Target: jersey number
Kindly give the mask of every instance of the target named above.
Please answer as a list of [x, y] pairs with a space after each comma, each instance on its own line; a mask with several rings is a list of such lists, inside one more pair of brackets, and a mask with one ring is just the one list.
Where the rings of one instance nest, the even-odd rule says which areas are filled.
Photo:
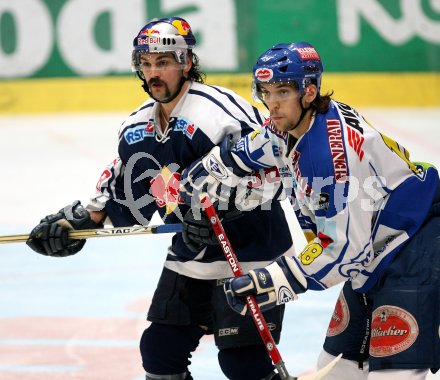
[[312, 243], [308, 245], [307, 245], [305, 249], [300, 254], [299, 258], [304, 265], [309, 265], [319, 256], [320, 256], [323, 251], [323, 247], [320, 244], [316, 243]]

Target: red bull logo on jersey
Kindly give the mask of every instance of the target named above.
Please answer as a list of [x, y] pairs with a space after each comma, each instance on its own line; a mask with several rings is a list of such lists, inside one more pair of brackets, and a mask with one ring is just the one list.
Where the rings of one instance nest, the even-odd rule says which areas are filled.
[[128, 129], [123, 134], [124, 138], [129, 145], [131, 145], [141, 141], [148, 137], [154, 137], [155, 132], [154, 123], [152, 120], [149, 120], [146, 125], [144, 124], [138, 125]]
[[156, 202], [159, 207], [166, 207], [166, 214], [168, 215], [172, 213], [179, 205], [184, 203], [180, 196], [179, 192], [180, 182], [180, 174], [176, 172], [171, 172], [165, 165], [159, 174], [150, 181], [150, 190]]
[[255, 72], [255, 79], [256, 77], [258, 81], [262, 82], [266, 82], [270, 81], [273, 77], [273, 73], [272, 69], [266, 68], [258, 68]]
[[190, 139], [192, 139], [198, 127], [193, 123], [184, 118], [177, 118], [177, 119], [174, 124], [174, 129], [175, 131], [179, 131], [181, 132]]
[[419, 328], [416, 319], [408, 311], [398, 307], [389, 305], [384, 305], [374, 310], [372, 317], [372, 325], [370, 345], [370, 355], [377, 357], [382, 357], [394, 355], [407, 349], [415, 342], [419, 334]]

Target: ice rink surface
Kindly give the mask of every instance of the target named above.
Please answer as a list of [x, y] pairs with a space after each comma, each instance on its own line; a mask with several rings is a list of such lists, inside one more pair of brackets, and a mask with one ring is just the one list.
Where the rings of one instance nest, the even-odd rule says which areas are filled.
[[[145, 315], [164, 261], [170, 235], [90, 239], [78, 255], [67, 258], [49, 258], [36, 254], [24, 244], [0, 244], [0, 380], [57, 380], [76, 379], [99, 380], [140, 380], [144, 378], [138, 351], [138, 341], [146, 325]], [[117, 132], [120, 124], [127, 114], [63, 114], [36, 116], [18, 116], [0, 117], [0, 170], [1, 185], [0, 208], [0, 235], [28, 233], [42, 217], [58, 210], [76, 199], [87, 201], [105, 165], [116, 156]], [[313, 370], [340, 286], [323, 292], [307, 292], [297, 301], [287, 305], [282, 341], [279, 349], [290, 373], [297, 375]], [[361, 113], [378, 129], [396, 140], [409, 150], [413, 161], [428, 161], [440, 168], [440, 109], [360, 109]], [[205, 338], [193, 357], [191, 370], [195, 379], [211, 380], [224, 379], [218, 366], [215, 346], [211, 338]], [[292, 211], [286, 207], [298, 251], [303, 246], [304, 239], [298, 230]], [[415, 195], [409, 202], [418, 202]], [[440, 379], [440, 374], [432, 377]]]

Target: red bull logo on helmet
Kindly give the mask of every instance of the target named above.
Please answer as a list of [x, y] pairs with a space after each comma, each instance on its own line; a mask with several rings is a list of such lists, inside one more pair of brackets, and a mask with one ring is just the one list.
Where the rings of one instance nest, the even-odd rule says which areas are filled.
[[149, 36], [147, 37], [154, 35], [160, 35], [160, 31], [156, 29], [152, 28], [149, 28], [140, 32], [140, 35]]
[[160, 44], [161, 40], [160, 33], [161, 35], [160, 30], [153, 28], [148, 28], [146, 29], [141, 31], [137, 39], [137, 45], [141, 45]]
[[255, 72], [255, 77], [258, 81], [263, 82], [267, 82], [271, 79], [273, 78], [273, 73], [272, 69], [268, 68], [258, 68]]
[[172, 23], [172, 24], [178, 31], [180, 35], [184, 36], [188, 35], [191, 31], [190, 25], [186, 22], [181, 20], [174, 20]]
[[154, 37], [145, 36], [147, 37], [138, 37], [137, 41], [137, 45], [143, 45], [160, 44], [161, 39], [162, 38], [153, 36]]

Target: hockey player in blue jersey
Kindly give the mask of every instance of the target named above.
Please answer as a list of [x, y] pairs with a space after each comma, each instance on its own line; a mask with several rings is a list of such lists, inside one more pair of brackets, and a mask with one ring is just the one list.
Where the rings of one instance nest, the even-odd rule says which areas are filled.
[[[118, 157], [104, 170], [91, 201], [86, 207], [77, 202], [44, 219], [32, 232], [28, 244], [34, 250], [47, 256], [68, 256], [76, 253], [84, 246], [85, 240], [68, 240], [67, 235], [68, 228], [81, 229], [98, 227], [107, 216], [114, 226], [147, 225], [156, 211], [166, 223], [185, 222], [184, 234], [175, 234], [148, 312], [148, 319], [151, 323], [141, 337], [140, 348], [147, 379], [192, 380], [189, 368], [191, 355], [196, 349], [202, 336], [212, 333], [219, 349], [218, 360], [225, 375], [231, 379], [277, 379], [272, 362], [251, 319], [244, 319], [229, 308], [223, 293], [223, 279], [230, 277], [231, 271], [220, 248], [208, 235], [202, 244], [191, 244], [192, 231], [206, 231], [210, 228], [206, 217], [198, 218], [179, 196], [179, 178], [182, 170], [221, 142], [225, 136], [232, 134], [236, 140], [261, 126], [263, 118], [251, 104], [228, 89], [204, 84], [197, 57], [193, 51], [196, 41], [189, 24], [181, 18], [173, 17], [152, 21], [142, 28], [134, 40], [132, 64], [146, 91], [151, 97], [132, 113], [120, 127]], [[287, 222], [279, 202], [272, 202], [272, 210], [263, 207], [241, 214], [236, 210], [220, 211], [238, 257], [245, 271], [266, 265], [282, 254], [294, 254]], [[276, 341], [280, 335], [284, 305], [267, 312], [266, 317]], [[250, 199], [256, 194], [256, 185], [252, 188], [244, 184]]]
[[260, 130], [245, 136], [231, 147], [227, 141], [207, 156], [215, 157], [216, 165], [210, 165], [214, 160], [200, 159], [182, 173], [182, 197], [188, 201], [195, 191], [205, 191], [214, 201], [219, 189], [227, 179], [231, 183], [255, 169], [277, 167], [285, 189], [291, 188], [291, 202], [308, 243], [297, 257], [280, 257], [267, 266], [226, 282], [225, 289], [230, 306], [243, 315], [246, 311], [243, 295], [254, 294], [263, 310], [294, 300], [306, 290], [324, 290], [334, 285], [345, 282], [330, 323], [319, 363], [320, 368], [340, 353], [344, 356], [326, 379], [351, 380], [360, 379], [377, 380], [382, 379], [419, 380], [425, 378], [430, 368], [434, 371], [440, 367], [440, 274], [440, 226], [439, 181], [437, 169], [427, 164], [411, 162], [407, 151], [395, 141], [376, 130], [352, 106], [331, 99], [331, 94], [320, 94], [323, 65], [317, 52], [310, 43], [300, 42], [291, 44], [278, 44], [264, 53], [253, 68], [253, 95], [269, 109], [270, 118]]

